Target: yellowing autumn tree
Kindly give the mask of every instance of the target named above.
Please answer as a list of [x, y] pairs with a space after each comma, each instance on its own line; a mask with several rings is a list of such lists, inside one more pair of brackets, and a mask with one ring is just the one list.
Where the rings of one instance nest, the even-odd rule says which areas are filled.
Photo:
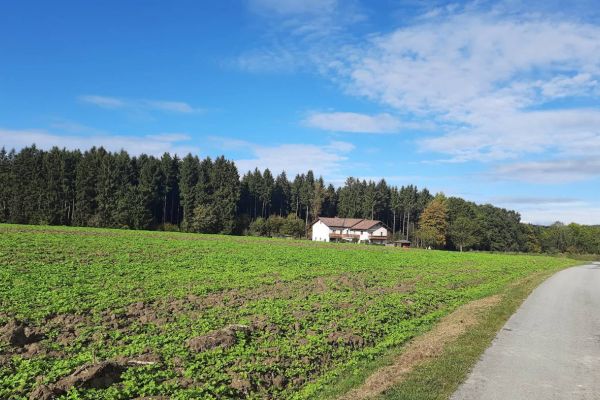
[[418, 236], [424, 246], [431, 246], [435, 248], [439, 248], [445, 246], [446, 242], [446, 236], [448, 228], [447, 212], [446, 197], [442, 194], [438, 194], [430, 202], [424, 210], [419, 221], [419, 229], [417, 233]]

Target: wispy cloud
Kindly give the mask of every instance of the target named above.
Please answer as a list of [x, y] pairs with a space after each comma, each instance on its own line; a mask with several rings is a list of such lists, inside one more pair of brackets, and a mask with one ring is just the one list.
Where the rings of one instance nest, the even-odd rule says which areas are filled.
[[536, 183], [545, 183], [549, 184], [562, 183], [585, 180], [595, 178], [600, 176], [600, 158], [590, 158], [570, 159], [543, 161], [529, 161], [519, 162], [498, 166], [491, 174], [492, 177], [505, 180], [515, 180]]
[[565, 197], [545, 197], [537, 196], [539, 197], [525, 196], [498, 196], [491, 199], [490, 198], [490, 202], [494, 204], [526, 205], [547, 205], [568, 204], [572, 204], [583, 203], [580, 199]]
[[533, 204], [527, 204], [519, 206], [519, 211], [522, 217], [522, 222], [544, 225], [549, 225], [557, 221], [565, 223], [576, 223], [588, 225], [600, 224], [600, 204], [597, 202], [585, 202], [584, 201], [571, 203]]
[[104, 108], [113, 109], [123, 108], [128, 106], [128, 103], [120, 99], [111, 97], [94, 95], [84, 95], [79, 97], [80, 100], [87, 103], [93, 104], [100, 107]]
[[235, 160], [241, 174], [254, 169], [264, 170], [268, 167], [274, 174], [284, 170], [289, 176], [313, 170], [316, 175], [321, 175], [327, 178], [338, 174], [344, 169], [349, 158], [348, 154], [354, 149], [354, 145], [348, 142], [338, 141], [332, 141], [322, 146], [309, 144], [290, 143], [267, 146], [243, 140], [221, 137], [211, 137], [210, 140], [222, 149], [235, 150], [241, 150], [251, 153], [250, 157], [241, 157]]
[[121, 109], [143, 111], [149, 111], [154, 110], [158, 111], [188, 114], [205, 112], [205, 109], [192, 107], [191, 105], [185, 102], [175, 101], [150, 100], [146, 99], [128, 99], [95, 95], [84, 95], [79, 97], [80, 101], [94, 105], [106, 109]]
[[[418, 18], [411, 24], [387, 34], [375, 35], [361, 43], [340, 48], [335, 62], [328, 61], [320, 66], [349, 94], [368, 98], [385, 106], [397, 109], [400, 116], [407, 113], [434, 121], [439, 135], [419, 139], [421, 150], [449, 155], [451, 161], [498, 161], [552, 153], [555, 158], [574, 159], [600, 155], [600, 111], [594, 107], [577, 107], [561, 108], [557, 101], [574, 98], [600, 99], [600, 26], [578, 21], [558, 20], [548, 16], [516, 16], [495, 11], [483, 12], [476, 9], [446, 9]], [[577, 174], [563, 174], [564, 180], [581, 176]], [[586, 176], [599, 176], [599, 170]]]
[[342, 2], [337, 0], [248, 0], [248, 9], [261, 19], [260, 29], [264, 39], [260, 46], [251, 47], [227, 63], [229, 65], [251, 73], [278, 72], [288, 73], [300, 70], [314, 70], [331, 58], [330, 49], [348, 42], [347, 38], [353, 35], [348, 28], [366, 19], [358, 0], [346, 0]]
[[487, 161], [517, 158], [533, 153], [543, 153], [551, 150], [554, 155], [567, 157], [600, 154], [600, 110], [588, 109], [554, 109], [531, 111], [508, 110], [497, 114], [495, 118], [484, 116], [472, 117], [477, 119], [477, 124], [462, 126], [440, 136], [421, 140], [420, 145], [422, 149], [451, 155], [455, 161], [463, 161], [476, 160]]
[[342, 132], [375, 133], [384, 133], [397, 132], [401, 125], [399, 119], [391, 115], [386, 113], [371, 115], [349, 112], [313, 112], [303, 122], [308, 126], [324, 130]]
[[94, 146], [101, 146], [112, 151], [127, 150], [131, 155], [147, 154], [159, 156], [166, 152], [173, 154], [185, 155], [189, 152], [197, 154], [200, 148], [188, 142], [192, 139], [187, 134], [175, 133], [170, 133], [136, 136], [130, 136], [102, 133], [79, 135], [61, 135], [43, 130], [34, 129], [24, 130], [0, 129], [0, 145], [10, 149], [18, 149], [35, 144], [38, 148], [49, 149], [55, 146], [61, 148], [85, 150]]
[[283, 15], [287, 16], [292, 15], [301, 15], [328, 14], [333, 12], [337, 6], [337, 0], [249, 0], [249, 5], [252, 10], [259, 13], [273, 13], [279, 15]]

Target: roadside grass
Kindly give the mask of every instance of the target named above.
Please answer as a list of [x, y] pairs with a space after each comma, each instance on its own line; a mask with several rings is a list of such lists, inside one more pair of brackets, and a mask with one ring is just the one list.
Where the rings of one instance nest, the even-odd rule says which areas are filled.
[[487, 349], [498, 332], [509, 318], [536, 287], [555, 272], [545, 271], [530, 276], [509, 287], [504, 291], [502, 299], [497, 305], [487, 310], [478, 324], [470, 329], [455, 341], [447, 345], [441, 356], [417, 367], [400, 383], [376, 398], [380, 400], [443, 400], [448, 399], [465, 379], [480, 357], [483, 352]]
[[[501, 300], [488, 307], [477, 308], [476, 324], [468, 327], [467, 331], [444, 346], [442, 354], [422, 363], [417, 363], [411, 372], [396, 374], [402, 377], [400, 382], [375, 398], [381, 400], [404, 399], [447, 399], [465, 378], [480, 356], [489, 345], [497, 332], [528, 296], [539, 284], [562, 268], [535, 273], [516, 282], [501, 291], [457, 308], [458, 313], [472, 305], [483, 300], [499, 296]], [[368, 379], [384, 369], [391, 368], [407, 351], [411, 351], [410, 347], [424, 337], [431, 334], [438, 324], [444, 324], [444, 319], [420, 326], [420, 331], [407, 343], [397, 347], [392, 347], [382, 356], [375, 359], [362, 362], [359, 368], [355, 365], [351, 366], [337, 375], [338, 379], [330, 381], [319, 394], [319, 399], [351, 399], [374, 398], [363, 395], [372, 391], [364, 388]], [[398, 364], [398, 369], [410, 369], [410, 366]], [[428, 360], [427, 354], [423, 359]]]

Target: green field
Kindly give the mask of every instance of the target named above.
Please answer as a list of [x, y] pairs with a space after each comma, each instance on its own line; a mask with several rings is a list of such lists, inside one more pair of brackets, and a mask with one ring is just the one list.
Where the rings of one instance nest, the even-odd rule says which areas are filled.
[[[175, 399], [247, 398], [318, 399], [324, 388], [430, 328], [435, 322], [461, 304], [502, 291], [511, 283], [539, 271], [555, 271], [577, 262], [553, 257], [426, 251], [346, 244], [328, 244], [278, 239], [118, 230], [0, 225], [0, 326], [4, 326], [0, 346], [0, 398], [28, 399], [32, 390], [44, 388], [65, 399], [125, 399], [148, 396], [164, 396]], [[67, 378], [81, 365], [96, 365], [108, 359], [120, 368], [111, 372], [112, 380], [81, 380], [70, 386]]]

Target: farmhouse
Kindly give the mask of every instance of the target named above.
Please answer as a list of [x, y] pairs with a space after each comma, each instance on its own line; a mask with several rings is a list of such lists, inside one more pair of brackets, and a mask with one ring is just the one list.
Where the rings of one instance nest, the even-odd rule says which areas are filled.
[[332, 218], [320, 217], [312, 224], [312, 241], [340, 241], [361, 242], [385, 244], [388, 240], [388, 228], [381, 221], [364, 219], [350, 218], [342, 218], [336, 217]]

